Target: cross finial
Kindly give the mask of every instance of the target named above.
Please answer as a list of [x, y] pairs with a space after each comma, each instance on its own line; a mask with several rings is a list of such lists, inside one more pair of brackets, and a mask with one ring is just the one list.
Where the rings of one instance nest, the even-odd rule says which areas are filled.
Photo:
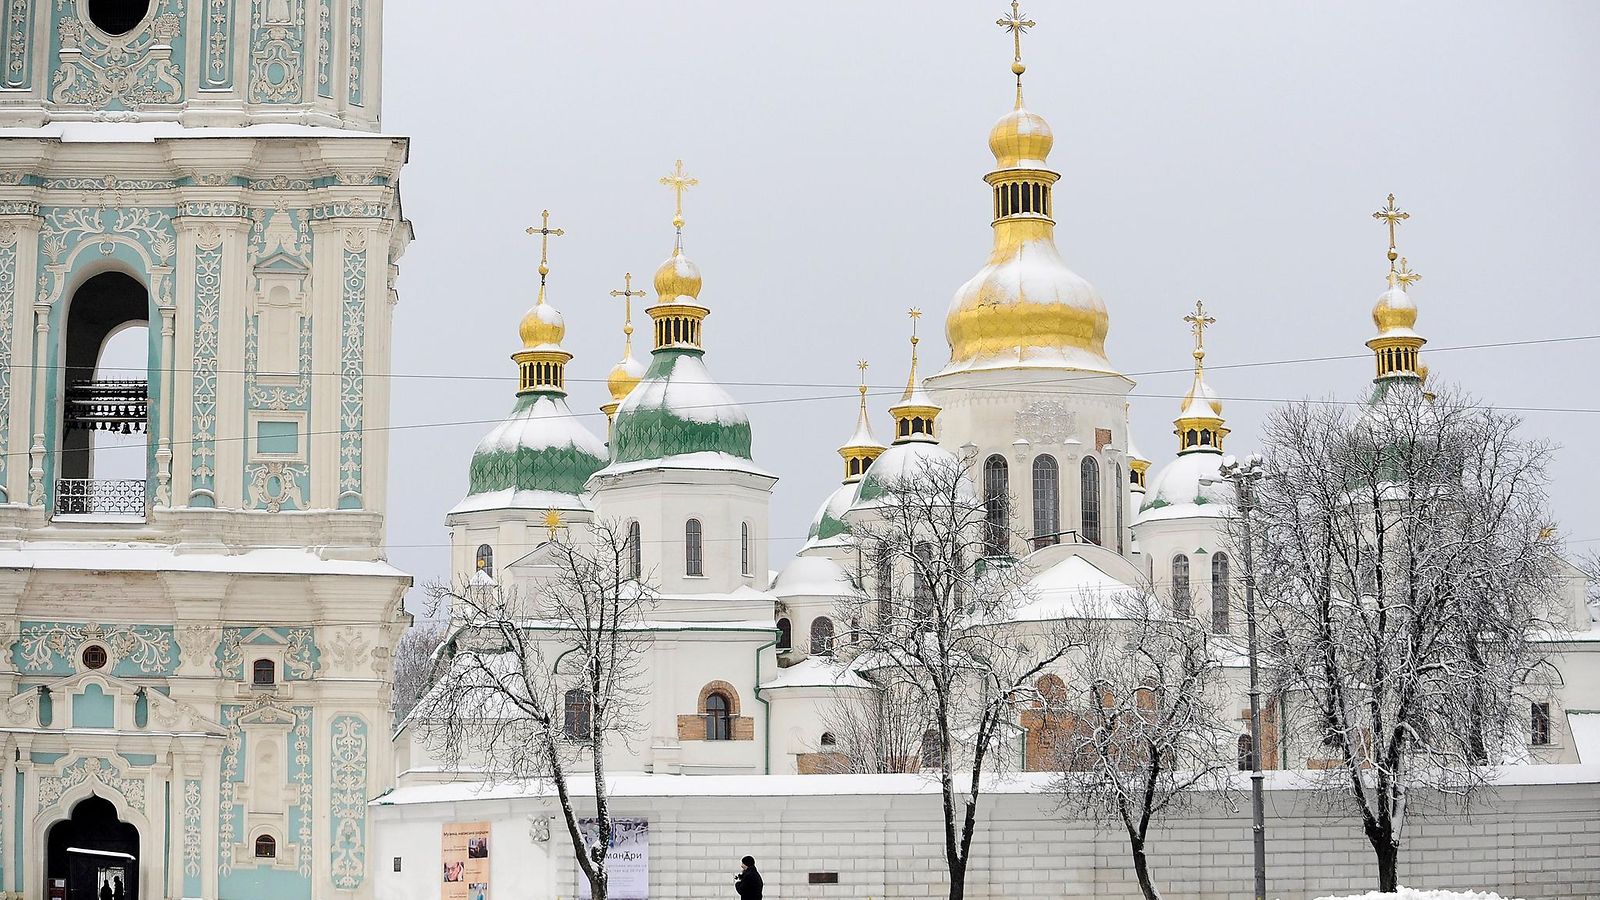
[[537, 228], [530, 226], [525, 230], [528, 235], [541, 235], [541, 256], [538, 271], [540, 275], [540, 285], [539, 302], [544, 303], [544, 287], [546, 277], [549, 271], [548, 256], [548, 240], [550, 236], [564, 236], [564, 229], [558, 228], [553, 229], [549, 227], [550, 212], [546, 209], [541, 212], [542, 224]]
[[1207, 327], [1216, 322], [1216, 318], [1206, 313], [1202, 300], [1196, 300], [1195, 311], [1184, 316], [1184, 320], [1190, 324], [1195, 341], [1195, 346], [1193, 353], [1198, 368], [1204, 357], [1204, 332]]
[[1399, 262], [1399, 266], [1394, 275], [1395, 280], [1404, 288], [1409, 288], [1409, 286], [1421, 280], [1421, 275], [1409, 269], [1408, 261], [1403, 256]]
[[1388, 230], [1389, 243], [1387, 257], [1392, 267], [1398, 256], [1396, 249], [1396, 226], [1409, 218], [1409, 213], [1398, 208], [1394, 194], [1390, 193], [1387, 198], [1387, 205], [1372, 214], [1374, 218], [1385, 223]]
[[858, 389], [863, 405], [865, 402], [865, 398], [868, 391], [866, 377], [869, 364], [867, 360], [863, 359], [857, 362], [857, 367], [859, 371], [860, 383]]
[[680, 159], [675, 162], [674, 170], [660, 179], [659, 183], [672, 189], [675, 195], [675, 213], [673, 221], [674, 226], [679, 234], [681, 244], [681, 231], [685, 221], [682, 212], [682, 197], [685, 190], [699, 184], [698, 179], [688, 175], [685, 169], [683, 161]]
[[923, 314], [921, 309], [913, 307], [907, 311], [912, 325], [912, 332], [910, 340], [911, 348], [911, 366], [904, 398], [910, 398], [915, 390], [917, 376], [918, 354], [917, 349], [920, 339], [917, 333], [918, 321]]
[[627, 351], [631, 354], [631, 336], [633, 329], [631, 322], [631, 299], [635, 296], [646, 296], [646, 291], [632, 291], [631, 286], [631, 273], [625, 273], [625, 287], [622, 291], [614, 290], [609, 292], [612, 297], [622, 297], [625, 302], [625, 322], [624, 329], [627, 345]]
[[1021, 109], [1022, 97], [1022, 77], [1026, 67], [1021, 63], [1020, 38], [1025, 32], [1037, 24], [1033, 20], [1025, 18], [1019, 7], [1020, 0], [1011, 0], [1011, 14], [996, 20], [996, 24], [1009, 31], [1013, 37], [1014, 45], [1014, 60], [1011, 68], [1017, 78], [1017, 107]]

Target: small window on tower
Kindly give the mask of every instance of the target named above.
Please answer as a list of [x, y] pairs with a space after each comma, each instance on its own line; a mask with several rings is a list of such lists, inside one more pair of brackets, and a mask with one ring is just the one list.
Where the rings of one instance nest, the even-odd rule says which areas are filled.
[[254, 856], [259, 859], [276, 859], [276, 841], [271, 835], [261, 835], [254, 841]]
[[275, 684], [275, 663], [268, 659], [257, 659], [252, 666], [252, 685], [259, 687], [269, 687]]

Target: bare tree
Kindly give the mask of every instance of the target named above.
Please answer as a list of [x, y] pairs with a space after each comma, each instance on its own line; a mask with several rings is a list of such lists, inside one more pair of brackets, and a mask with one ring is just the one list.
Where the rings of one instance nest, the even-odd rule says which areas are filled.
[[1431, 403], [1416, 384], [1382, 386], [1363, 408], [1312, 402], [1289, 404], [1270, 415], [1263, 440], [1268, 472], [1258, 485], [1254, 515], [1267, 620], [1263, 651], [1292, 703], [1293, 723], [1329, 762], [1323, 785], [1358, 814], [1376, 856], [1380, 890], [1394, 891], [1409, 804], [1421, 797], [1466, 800], [1486, 780], [1493, 766], [1523, 746], [1529, 692], [1540, 691], [1540, 650], [1534, 639], [1555, 611], [1557, 558], [1546, 506], [1548, 446], [1518, 437], [1518, 421], [1443, 388]]
[[1071, 680], [1083, 689], [1069, 693], [1064, 686], [1039, 692], [1036, 705], [1057, 757], [1052, 761], [1061, 773], [1055, 781], [1063, 812], [1121, 826], [1126, 834], [1136, 877], [1146, 900], [1159, 900], [1161, 895], [1149, 867], [1150, 827], [1165, 817], [1187, 809], [1203, 793], [1232, 802], [1230, 746], [1234, 729], [1227, 720], [1219, 657], [1210, 632], [1191, 618], [1176, 619], [1149, 588], [1125, 595], [1098, 599], [1082, 652], [1072, 655]]
[[[596, 900], [608, 898], [607, 854], [614, 842], [603, 753], [609, 743], [627, 743], [640, 727], [636, 700], [649, 639], [644, 619], [654, 604], [653, 593], [632, 573], [626, 530], [611, 523], [594, 523], [577, 542], [562, 534], [541, 547], [533, 590], [526, 594], [483, 582], [430, 588], [437, 606], [448, 603], [458, 624], [433, 686], [418, 703], [413, 716], [448, 765], [459, 766], [464, 760], [481, 760], [491, 779], [543, 781], [554, 786], [578, 866]], [[570, 780], [581, 775], [586, 763], [593, 778], [596, 838], [587, 842], [571, 796]]]
[[923, 739], [931, 718], [920, 685], [902, 680], [895, 680], [888, 671], [875, 674], [883, 683], [874, 683], [871, 689], [841, 694], [821, 710], [823, 732], [831, 742], [820, 744], [818, 749], [825, 757], [829, 773], [853, 774], [915, 773], [921, 769]]
[[404, 632], [396, 647], [394, 659], [394, 720], [403, 721], [432, 682], [435, 665], [434, 656], [447, 634], [447, 627], [443, 622], [435, 620], [423, 620], [414, 624]]
[[[874, 583], [874, 591], [854, 593], [842, 602], [841, 620], [863, 622], [856, 645], [859, 669], [878, 683], [914, 692], [929, 716], [924, 738], [937, 744], [932, 753], [923, 748], [923, 761], [936, 764], [942, 799], [950, 900], [962, 899], [984, 778], [1011, 763], [999, 738], [1015, 732], [1021, 693], [1071, 648], [1062, 628], [1010, 622], [1009, 613], [1027, 600], [1026, 573], [1009, 560], [995, 554], [996, 528], [986, 529], [986, 507], [975, 495], [964, 463], [948, 455], [922, 456], [902, 475], [885, 479], [874, 509], [851, 526], [852, 537], [872, 556], [871, 571], [858, 573], [856, 584]], [[878, 560], [886, 558], [896, 576], [887, 587], [877, 585]], [[959, 765], [967, 776], [958, 788], [954, 772]]]

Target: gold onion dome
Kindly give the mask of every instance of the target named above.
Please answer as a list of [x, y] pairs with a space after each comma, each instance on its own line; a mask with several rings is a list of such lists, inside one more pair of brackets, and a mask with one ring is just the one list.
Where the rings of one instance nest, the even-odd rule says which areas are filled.
[[697, 265], [682, 253], [681, 249], [675, 249], [672, 255], [657, 270], [654, 277], [654, 286], [661, 304], [698, 304], [698, 295], [702, 286], [702, 277]]
[[629, 353], [625, 358], [617, 363], [610, 371], [607, 378], [607, 387], [612, 399], [620, 403], [641, 382], [646, 370], [642, 363]]
[[557, 348], [561, 344], [565, 333], [564, 319], [560, 312], [545, 302], [542, 288], [537, 302], [523, 317], [519, 325], [519, 334], [525, 350]]
[[1012, 15], [998, 21], [1016, 37], [1016, 55], [1011, 69], [1019, 79], [1015, 105], [991, 130], [988, 143], [998, 166], [984, 177], [992, 192], [993, 246], [985, 267], [954, 293], [946, 319], [946, 334], [952, 352], [947, 372], [1017, 366], [1034, 366], [1115, 372], [1104, 352], [1109, 320], [1105, 304], [1093, 285], [1067, 267], [1054, 241], [1053, 188], [1060, 175], [1046, 167], [1054, 137], [1046, 120], [1022, 105], [1020, 35], [1035, 23], [1025, 19], [1013, 3]]

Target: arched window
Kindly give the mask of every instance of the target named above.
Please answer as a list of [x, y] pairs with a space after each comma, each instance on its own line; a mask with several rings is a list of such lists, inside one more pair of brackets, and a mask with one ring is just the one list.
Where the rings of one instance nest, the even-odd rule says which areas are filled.
[[837, 740], [835, 736], [832, 732], [823, 732], [819, 739], [819, 746], [823, 748], [832, 748], [836, 746]]
[[262, 835], [257, 837], [254, 843], [254, 856], [259, 859], [276, 859], [276, 839], [270, 835]]
[[1048, 454], [1037, 456], [1032, 463], [1033, 517], [1034, 547], [1039, 548], [1060, 543], [1060, 496], [1059, 467], [1055, 458]]
[[1101, 497], [1099, 465], [1093, 456], [1085, 456], [1082, 460], [1080, 468], [1080, 482], [1081, 532], [1084, 539], [1097, 545], [1102, 543], [1100, 525]]
[[256, 686], [271, 686], [275, 684], [275, 663], [269, 659], [256, 659], [252, 665], [252, 684]]
[[1250, 734], [1241, 734], [1237, 741], [1237, 766], [1240, 771], [1252, 771], [1255, 764], [1252, 739]]
[[750, 531], [748, 523], [741, 523], [741, 574], [747, 576], [751, 574]]
[[629, 577], [634, 580], [642, 578], [642, 558], [641, 531], [639, 522], [635, 520], [628, 524], [627, 534]]
[[810, 632], [810, 652], [814, 655], [827, 656], [832, 655], [834, 647], [835, 629], [831, 619], [825, 616], [820, 616], [812, 620]]
[[[150, 366], [150, 317], [153, 309], [143, 283], [114, 270], [91, 277], [73, 293], [65, 313], [60, 380], [62, 395], [56, 460], [54, 515], [115, 515], [141, 518], [145, 515], [149, 473], [148, 437]], [[192, 506], [213, 506], [214, 479], [204, 478]], [[216, 399], [205, 392], [195, 398], [201, 405]], [[263, 423], [269, 433], [277, 423]], [[144, 16], [140, 11], [128, 27]]]
[[151, 4], [151, 0], [89, 0], [88, 11], [91, 22], [102, 31], [113, 36], [120, 36], [134, 29], [145, 17]]
[[1120, 464], [1113, 462], [1112, 467], [1112, 477], [1111, 482], [1114, 492], [1111, 499], [1116, 508], [1116, 547], [1119, 554], [1124, 553], [1124, 510], [1128, 493], [1126, 483], [1123, 478]]
[[1004, 458], [997, 453], [988, 457], [983, 466], [983, 480], [985, 511], [985, 551], [987, 555], [996, 556], [1005, 555], [1009, 550], [1008, 528], [1009, 524], [1009, 506], [1008, 467]]
[[920, 763], [923, 768], [938, 769], [942, 764], [942, 756], [939, 738], [939, 732], [937, 728], [930, 727], [923, 734], [920, 747]]
[[589, 740], [592, 723], [592, 704], [590, 694], [586, 690], [574, 688], [567, 691], [564, 696], [563, 715], [564, 734], [568, 740]]
[[731, 740], [731, 713], [729, 699], [720, 692], [713, 692], [707, 695], [705, 702], [705, 718], [706, 722], [705, 733], [706, 740]]
[[787, 617], [778, 619], [776, 625], [778, 631], [776, 649], [782, 651], [791, 649], [792, 645], [792, 623]]
[[475, 558], [475, 567], [477, 571], [480, 571], [490, 576], [494, 575], [493, 551], [490, 545], [486, 544], [482, 544], [477, 547]]
[[689, 519], [685, 526], [685, 574], [689, 576], [703, 576], [703, 535], [701, 522], [697, 519]]
[[1211, 558], [1212, 622], [1214, 632], [1221, 634], [1228, 633], [1230, 629], [1230, 563], [1226, 553], [1214, 553]]
[[1190, 569], [1188, 556], [1179, 553], [1172, 559], [1172, 595], [1173, 615], [1178, 618], [1188, 618], [1193, 614], [1190, 590]]

